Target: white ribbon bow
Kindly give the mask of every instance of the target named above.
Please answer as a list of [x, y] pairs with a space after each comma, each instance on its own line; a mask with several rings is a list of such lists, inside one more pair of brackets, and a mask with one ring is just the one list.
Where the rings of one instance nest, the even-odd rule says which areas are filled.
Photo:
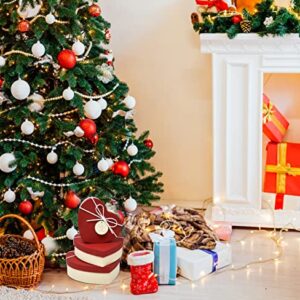
[[95, 213], [92, 212], [82, 207], [85, 201], [81, 203], [80, 209], [97, 218], [95, 219], [88, 219], [87, 222], [96, 222], [103, 221], [107, 226], [111, 233], [117, 238], [118, 238], [117, 234], [114, 232], [113, 228], [117, 227], [118, 226], [122, 226], [122, 224], [119, 224], [115, 218], [109, 217], [105, 217], [104, 213], [105, 211], [105, 206], [101, 203], [97, 204], [94, 200], [98, 198], [88, 198], [92, 200], [95, 206]]

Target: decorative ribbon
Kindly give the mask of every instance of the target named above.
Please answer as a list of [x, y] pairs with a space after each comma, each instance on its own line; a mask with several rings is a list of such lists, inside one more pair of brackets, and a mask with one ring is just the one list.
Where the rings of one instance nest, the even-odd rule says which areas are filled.
[[216, 8], [218, 12], [221, 11], [228, 10], [228, 5], [225, 1], [221, 0], [207, 0], [209, 1], [196, 0], [196, 4], [202, 6], [207, 6], [209, 8], [216, 7]]
[[117, 234], [114, 232], [113, 228], [117, 227], [118, 226], [123, 226], [117, 222], [117, 219], [110, 217], [106, 217], [104, 213], [105, 211], [105, 207], [104, 205], [100, 203], [98, 205], [95, 201], [95, 198], [91, 198], [95, 206], [95, 213], [92, 212], [80, 206], [80, 209], [97, 218], [95, 219], [88, 219], [87, 222], [96, 222], [103, 221], [107, 226], [111, 233], [117, 238], [118, 238]]
[[287, 150], [287, 143], [281, 143], [277, 145], [277, 160], [278, 164], [276, 165], [267, 165], [266, 168], [266, 172], [272, 173], [276, 173], [277, 174], [276, 183], [276, 192], [277, 194], [275, 204], [275, 209], [283, 209], [283, 200], [284, 202], [283, 196], [286, 192], [286, 179], [287, 175], [294, 176], [300, 176], [300, 168], [296, 168], [292, 167], [291, 166], [290, 164], [286, 162]]
[[275, 114], [275, 109], [274, 105], [270, 102], [268, 104], [264, 103], [263, 106], [263, 123], [265, 124], [269, 122], [273, 122], [273, 123], [280, 132], [283, 135], [286, 131], [286, 129], [278, 119]]
[[211, 255], [212, 259], [212, 272], [216, 272], [218, 263], [218, 256], [217, 252], [210, 250], [200, 250], [202, 251], [210, 255]]

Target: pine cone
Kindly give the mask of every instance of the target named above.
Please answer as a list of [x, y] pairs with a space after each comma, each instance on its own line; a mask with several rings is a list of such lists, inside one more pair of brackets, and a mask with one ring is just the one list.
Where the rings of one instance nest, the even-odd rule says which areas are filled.
[[244, 20], [240, 22], [240, 26], [243, 32], [246, 33], [250, 33], [252, 29], [252, 25], [251, 21], [247, 20]]

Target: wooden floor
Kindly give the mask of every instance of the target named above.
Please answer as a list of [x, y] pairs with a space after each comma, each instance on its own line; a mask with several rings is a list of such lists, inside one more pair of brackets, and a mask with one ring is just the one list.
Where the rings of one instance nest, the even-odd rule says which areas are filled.
[[[233, 271], [229, 268], [220, 272], [209, 276], [196, 282], [191, 282], [179, 277], [177, 286], [160, 286], [158, 294], [140, 296], [138, 299], [152, 299], [150, 300], [162, 299], [191, 300], [189, 299], [222, 300], [292, 300], [300, 299], [300, 234], [296, 232], [288, 232], [284, 234], [283, 246], [283, 255], [278, 261], [274, 261], [263, 264], [253, 265], [238, 271]], [[82, 284], [71, 280], [67, 276], [64, 271], [49, 271], [45, 273], [43, 281], [38, 290], [46, 292], [42, 296], [32, 292], [30, 297], [25, 297], [22, 299], [78, 299], [82, 300], [97, 299], [112, 299], [114, 300], [131, 299], [135, 298], [130, 294], [128, 287], [129, 283], [129, 273], [121, 273], [119, 277], [114, 283], [109, 286], [94, 286]], [[265, 234], [250, 234], [250, 230], [235, 229], [233, 236], [233, 261], [234, 267], [244, 266], [255, 260], [262, 260], [274, 257], [276, 249], [273, 242], [267, 238]], [[247, 235], [251, 236], [242, 242], [237, 241]], [[46, 291], [54, 291], [62, 294], [50, 294]], [[19, 299], [11, 291], [13, 300]], [[81, 293], [69, 293], [78, 291]], [[3, 299], [0, 292], [0, 299]]]

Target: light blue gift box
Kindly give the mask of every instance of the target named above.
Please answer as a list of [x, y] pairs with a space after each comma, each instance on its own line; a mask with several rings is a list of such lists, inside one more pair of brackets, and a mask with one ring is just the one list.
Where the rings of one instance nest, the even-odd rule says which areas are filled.
[[154, 241], [154, 272], [157, 276], [158, 282], [161, 285], [176, 285], [177, 265], [177, 249], [176, 242], [174, 238], [164, 237], [160, 236], [159, 240]]

